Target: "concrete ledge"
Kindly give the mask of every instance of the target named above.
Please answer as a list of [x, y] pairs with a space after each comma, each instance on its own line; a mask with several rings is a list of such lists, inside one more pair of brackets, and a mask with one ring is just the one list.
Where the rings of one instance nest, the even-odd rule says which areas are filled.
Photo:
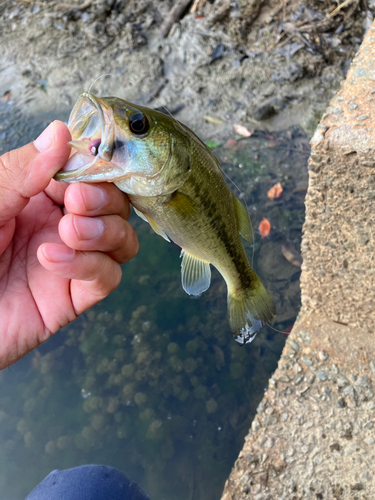
[[333, 99], [312, 140], [312, 151], [309, 163], [309, 187], [306, 199], [306, 216], [302, 248], [304, 260], [301, 279], [302, 307], [299, 319], [287, 341], [278, 368], [272, 378], [238, 459], [225, 486], [222, 500], [252, 499], [257, 500], [300, 500], [305, 499], [362, 500], [375, 498], [375, 351], [375, 111], [375, 24], [373, 24], [353, 62], [344, 85]]

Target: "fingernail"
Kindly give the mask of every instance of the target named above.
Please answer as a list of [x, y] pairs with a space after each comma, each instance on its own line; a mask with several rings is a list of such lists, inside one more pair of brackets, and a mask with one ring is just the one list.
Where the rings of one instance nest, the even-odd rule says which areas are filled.
[[43, 248], [43, 252], [46, 258], [51, 262], [67, 262], [72, 260], [76, 251], [66, 246], [60, 245], [48, 245], [47, 247]]
[[37, 149], [41, 152], [48, 150], [53, 143], [54, 141], [54, 134], [55, 130], [54, 123], [53, 121], [40, 135], [34, 142], [35, 145]]
[[107, 191], [105, 191], [102, 187], [86, 184], [82, 184], [81, 187], [84, 200], [87, 211], [90, 211], [101, 208], [107, 201], [108, 197]]
[[99, 237], [103, 234], [104, 229], [104, 225], [102, 220], [94, 218], [86, 217], [74, 216], [73, 222], [77, 233], [80, 240], [86, 240], [95, 239]]

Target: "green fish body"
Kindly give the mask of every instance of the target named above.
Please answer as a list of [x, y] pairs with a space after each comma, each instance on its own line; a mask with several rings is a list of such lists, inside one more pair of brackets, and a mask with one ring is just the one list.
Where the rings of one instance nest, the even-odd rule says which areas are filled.
[[249, 264], [240, 236], [251, 242], [253, 238], [251, 224], [245, 209], [227, 186], [218, 161], [210, 150], [192, 131], [172, 117], [141, 106], [137, 106], [115, 97], [100, 98], [84, 92], [80, 97], [72, 111], [68, 125], [72, 135], [71, 145], [78, 151], [54, 178], [67, 182], [113, 182], [122, 190], [127, 193], [136, 213], [150, 224], [154, 231], [169, 241], [173, 241], [182, 248], [182, 286], [188, 294], [199, 295], [209, 287], [211, 278], [210, 263], [216, 267], [227, 283], [229, 318], [230, 324], [235, 340], [241, 344], [250, 342], [263, 325], [273, 318], [275, 309], [271, 299], [260, 280]]

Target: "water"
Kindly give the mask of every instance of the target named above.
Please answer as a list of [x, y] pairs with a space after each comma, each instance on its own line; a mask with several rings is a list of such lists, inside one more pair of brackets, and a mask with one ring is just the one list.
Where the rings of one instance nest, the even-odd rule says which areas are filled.
[[[156, 235], [146, 223], [133, 216], [131, 220], [139, 233], [140, 251], [137, 257], [123, 267], [123, 281], [112, 295], [16, 364], [0, 373], [0, 488], [2, 499], [22, 500], [50, 470], [88, 463], [100, 463], [117, 467], [142, 486], [153, 500], [217, 500], [233, 465], [285, 342], [285, 336], [265, 326], [251, 345], [241, 347], [232, 340], [226, 316], [226, 287], [220, 275], [214, 271], [211, 288], [197, 300], [187, 296], [181, 288], [179, 249]], [[288, 242], [298, 251], [304, 214], [303, 199], [307, 184], [308, 139], [298, 130], [291, 129], [277, 135], [260, 133], [241, 141], [234, 147], [216, 147], [215, 151], [226, 173], [240, 189], [251, 216], [255, 232], [255, 247], [247, 246], [248, 256], [254, 260], [254, 267], [274, 299], [278, 314], [274, 326], [283, 331], [294, 322], [300, 303], [299, 280], [300, 269], [286, 260], [280, 248]], [[14, 108], [5, 105], [0, 108], [1, 132], [9, 149], [31, 140], [45, 126], [46, 116], [30, 122]], [[269, 238], [261, 239], [256, 228], [264, 216], [271, 221], [272, 229]], [[267, 190], [279, 180], [285, 191], [280, 199], [271, 201], [267, 197]]]

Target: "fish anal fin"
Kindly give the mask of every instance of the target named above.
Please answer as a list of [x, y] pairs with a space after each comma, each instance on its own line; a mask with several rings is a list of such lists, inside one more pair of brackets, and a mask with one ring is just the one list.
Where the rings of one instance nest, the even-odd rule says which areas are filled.
[[141, 218], [150, 224], [150, 225], [155, 232], [156, 233], [161, 236], [167, 241], [170, 242], [170, 240], [166, 234], [160, 227], [156, 222], [155, 220], [150, 217], [150, 216], [145, 214], [133, 206], [135, 213]]
[[181, 253], [182, 258], [181, 269], [183, 290], [190, 295], [199, 295], [209, 288], [211, 279], [211, 275], [210, 264], [194, 256], [183, 250]]
[[236, 198], [234, 194], [232, 193], [235, 211], [238, 230], [242, 237], [246, 240], [251, 243], [253, 242], [253, 231], [250, 219], [245, 208], [240, 201]]

